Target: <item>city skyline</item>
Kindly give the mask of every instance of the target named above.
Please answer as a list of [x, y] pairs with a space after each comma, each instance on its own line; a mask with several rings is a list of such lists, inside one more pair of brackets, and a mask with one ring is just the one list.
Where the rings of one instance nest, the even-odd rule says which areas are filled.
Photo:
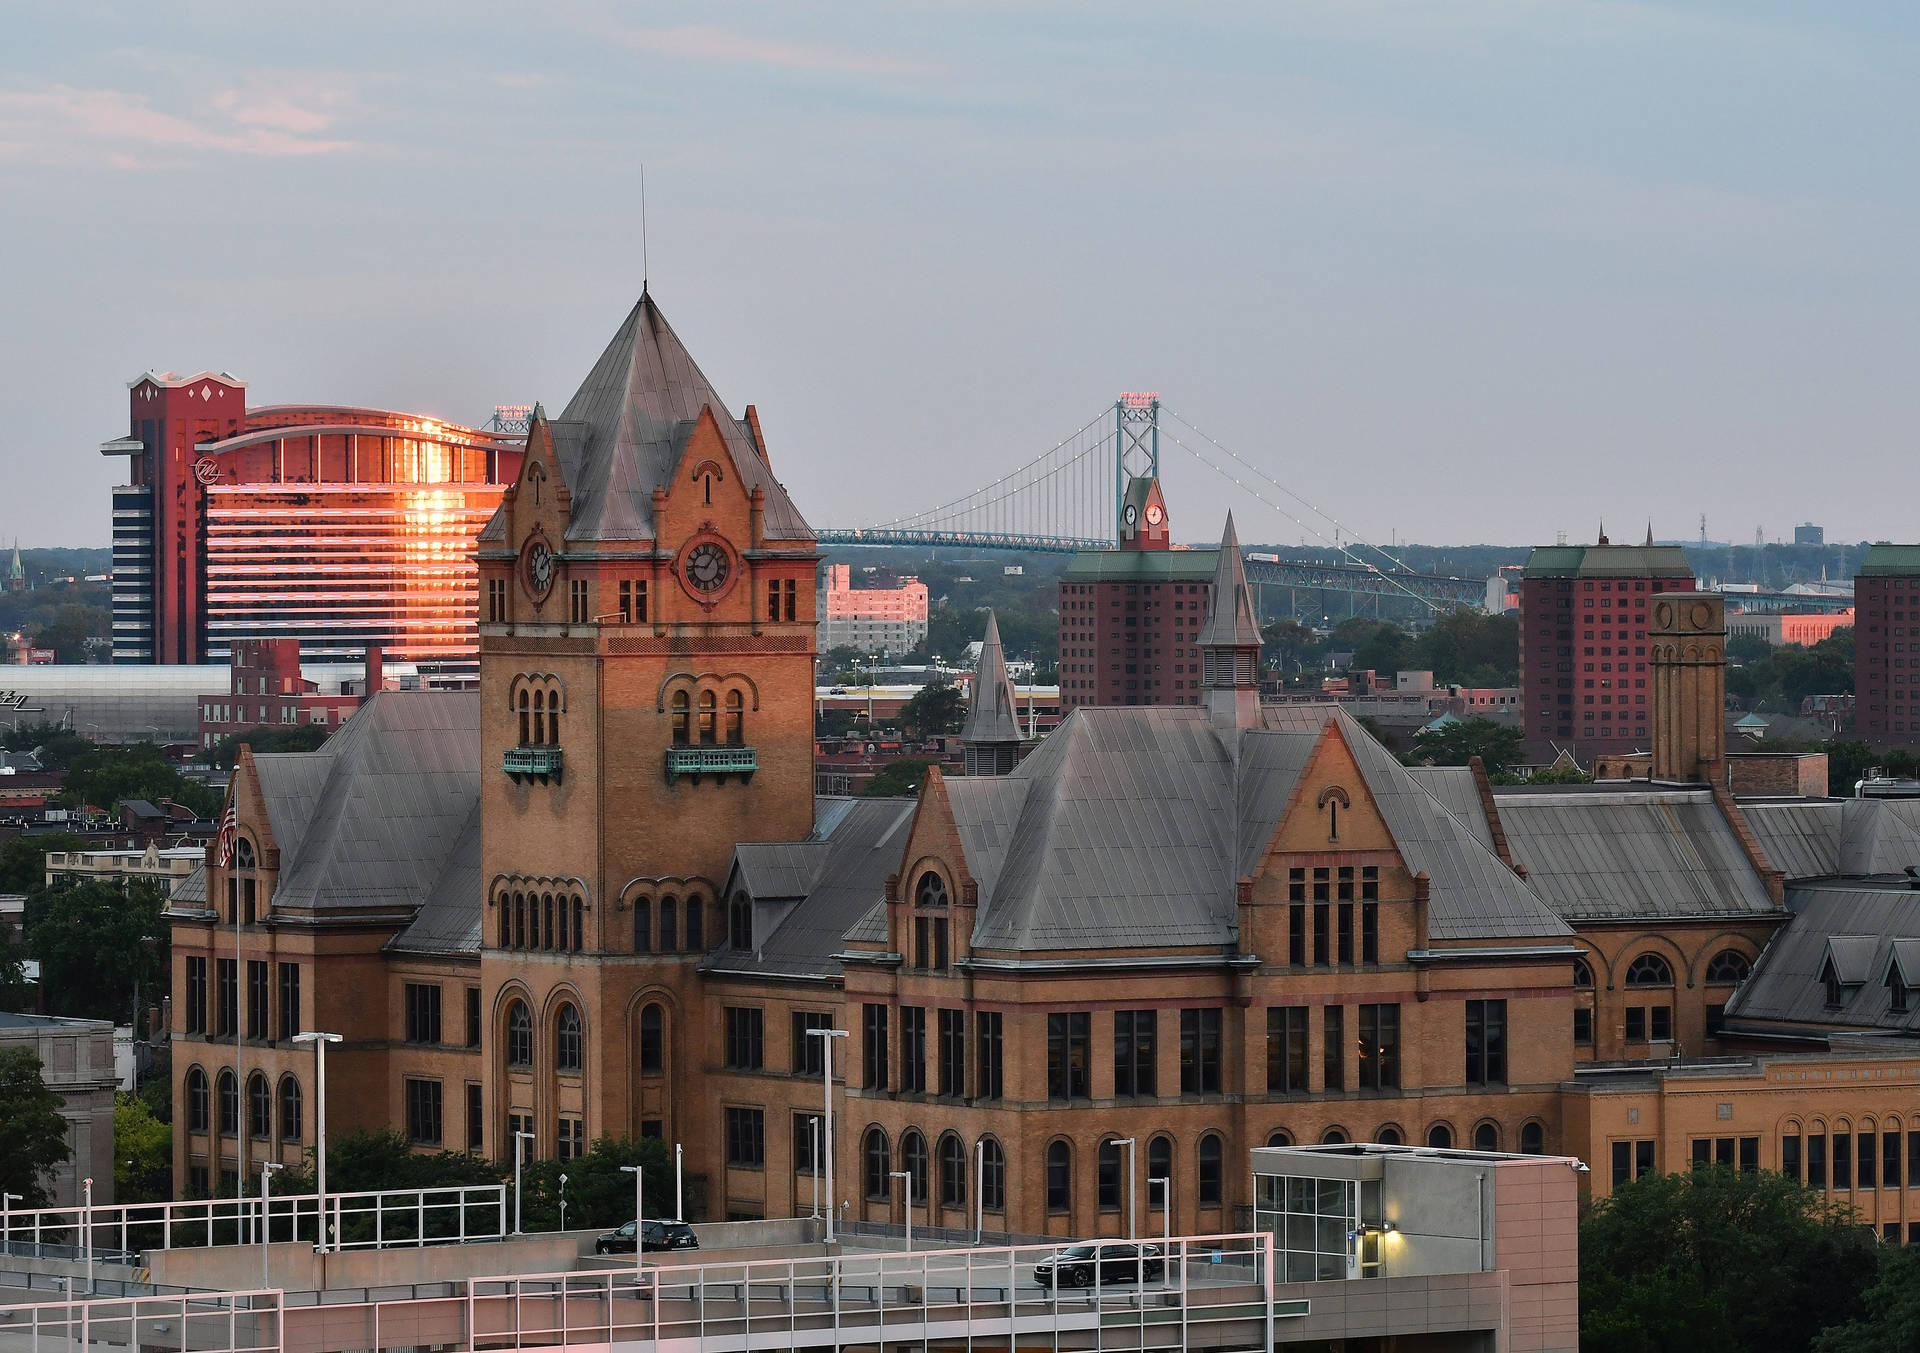
[[[1157, 387], [1171, 406], [1369, 539], [1539, 544], [1617, 519], [1619, 536], [1691, 539], [1703, 510], [1714, 536], [1741, 542], [1811, 517], [1836, 541], [1908, 537], [1894, 493], [1859, 499], [1854, 484], [1893, 471], [1912, 401], [1893, 364], [1909, 344], [1920, 284], [1902, 250], [1914, 192], [1883, 169], [1911, 146], [1915, 25], [1905, 15], [1609, 4], [1536, 7], [1487, 4], [1448, 7], [1307, 5], [1263, 15], [1128, 8], [915, 15], [860, 8], [801, 15], [663, 8], [641, 20], [582, 4], [534, 20], [502, 7], [452, 28], [409, 13], [368, 13], [327, 32], [130, 11], [96, 34], [56, 11], [26, 16], [12, 62], [0, 70], [0, 180], [19, 207], [0, 228], [15, 260], [0, 465], [13, 491], [0, 534], [28, 545], [105, 544], [113, 463], [95, 449], [121, 430], [125, 384], [147, 369], [234, 371], [256, 402], [339, 400], [478, 423], [495, 403], [558, 402], [648, 274], [731, 406], [757, 405], [796, 498], [820, 525], [863, 525], [961, 493], [1064, 438], [1124, 388]], [[1298, 542], [1301, 531], [1174, 448], [1162, 457], [1188, 523], [1238, 511], [1248, 541]], [[642, 267], [640, 164], [651, 201]]]

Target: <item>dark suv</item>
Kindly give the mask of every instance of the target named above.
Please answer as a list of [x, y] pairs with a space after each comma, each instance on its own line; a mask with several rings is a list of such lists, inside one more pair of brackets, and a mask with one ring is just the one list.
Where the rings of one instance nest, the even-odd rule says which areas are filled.
[[[691, 1227], [683, 1222], [646, 1221], [641, 1232], [641, 1248], [643, 1252], [659, 1252], [698, 1249], [698, 1241]], [[600, 1254], [633, 1253], [635, 1246], [635, 1223], [630, 1222], [601, 1236], [595, 1241], [595, 1253]]]
[[1045, 1287], [1092, 1287], [1095, 1283], [1096, 1262], [1100, 1285], [1158, 1280], [1164, 1274], [1164, 1263], [1158, 1245], [1139, 1246], [1121, 1242], [1096, 1245], [1086, 1244], [1070, 1246], [1039, 1262], [1034, 1269], [1035, 1280]]

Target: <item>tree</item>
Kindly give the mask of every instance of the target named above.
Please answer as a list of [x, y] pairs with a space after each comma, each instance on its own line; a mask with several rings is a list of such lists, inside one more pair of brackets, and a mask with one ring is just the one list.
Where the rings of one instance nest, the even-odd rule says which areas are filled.
[[1827, 1328], [1813, 1342], [1814, 1353], [1909, 1353], [1920, 1346], [1920, 1249], [1900, 1245], [1883, 1250], [1878, 1278], [1863, 1296], [1864, 1313], [1845, 1324]]
[[1291, 619], [1283, 619], [1268, 625], [1262, 634], [1268, 659], [1285, 667], [1299, 667], [1306, 653], [1318, 645], [1319, 641], [1312, 629]]
[[1877, 750], [1864, 741], [1851, 739], [1836, 739], [1825, 746], [1829, 756], [1829, 794], [1835, 797], [1853, 797], [1856, 783], [1878, 769], [1897, 777], [1909, 777], [1920, 775], [1920, 757], [1910, 750], [1895, 748]]
[[567, 1229], [617, 1228], [634, 1217], [634, 1178], [620, 1169], [622, 1165], [640, 1165], [644, 1171], [645, 1215], [657, 1219], [670, 1215], [673, 1201], [673, 1164], [670, 1150], [660, 1139], [599, 1138], [585, 1155], [565, 1162], [549, 1159], [523, 1165], [523, 1225], [530, 1230], [559, 1229], [560, 1174], [566, 1174]]
[[931, 761], [903, 759], [891, 762], [875, 774], [863, 791], [865, 797], [909, 797], [917, 795]]
[[332, 730], [332, 725], [308, 724], [271, 728], [263, 726], [225, 736], [206, 751], [205, 759], [214, 766], [231, 770], [237, 759], [239, 748], [243, 745], [251, 747], [255, 754], [281, 752], [299, 752], [315, 750], [325, 743]]
[[[356, 1131], [328, 1138], [328, 1181], [330, 1193], [498, 1184], [511, 1173], [484, 1157], [456, 1151], [420, 1152], [403, 1132], [389, 1129]], [[308, 1161], [299, 1169], [288, 1169], [273, 1185], [276, 1195], [315, 1191], [310, 1151]]]
[[51, 1013], [117, 1021], [136, 1011], [135, 988], [140, 988], [140, 1005], [157, 1001], [168, 992], [170, 930], [164, 918], [166, 898], [158, 885], [137, 882], [124, 891], [112, 884], [90, 881], [39, 889], [29, 895], [26, 912], [27, 949], [41, 964], [41, 991]]
[[0, 1154], [0, 1190], [21, 1195], [25, 1209], [41, 1208], [50, 1202], [49, 1186], [53, 1169], [70, 1158], [66, 1123], [59, 1111], [66, 1101], [44, 1084], [40, 1059], [27, 1047], [0, 1049], [0, 1138], [7, 1146]]
[[0, 746], [9, 751], [34, 752], [44, 770], [64, 771], [83, 753], [93, 749], [94, 743], [78, 733], [51, 722], [16, 725], [0, 735]]
[[57, 801], [69, 807], [94, 806], [111, 810], [125, 799], [170, 800], [190, 808], [201, 818], [212, 818], [221, 808], [222, 796], [206, 785], [188, 778], [167, 761], [161, 749], [150, 741], [122, 746], [96, 747], [75, 759]]
[[82, 663], [88, 661], [90, 640], [108, 637], [111, 629], [111, 612], [107, 607], [67, 602], [60, 605], [50, 619], [44, 621], [34, 633], [34, 646], [55, 650], [58, 663]]
[[1489, 775], [1505, 772], [1522, 760], [1524, 739], [1520, 729], [1496, 723], [1483, 717], [1445, 723], [1438, 727], [1422, 729], [1416, 737], [1410, 759], [1411, 763], [1441, 766], [1465, 766], [1474, 755], [1480, 757]]
[[33, 992], [25, 977], [24, 963], [28, 956], [24, 945], [15, 935], [10, 925], [0, 921], [0, 1011], [23, 1011], [27, 1006]]
[[1773, 646], [1767, 640], [1751, 635], [1737, 635], [1727, 639], [1726, 654], [1729, 662], [1741, 666], [1763, 662], [1773, 654]]
[[923, 687], [903, 706], [899, 716], [900, 725], [912, 736], [921, 738], [957, 732], [965, 721], [966, 702], [958, 688], [941, 679]]
[[116, 1094], [114, 1117], [114, 1197], [120, 1203], [168, 1201], [172, 1198], [171, 1127], [156, 1118], [147, 1102], [138, 1095], [123, 1092]]
[[45, 879], [45, 853], [86, 849], [86, 839], [75, 833], [57, 832], [41, 835], [13, 837], [0, 846], [0, 892], [28, 894], [42, 887]]
[[1660, 1349], [1691, 1353], [1741, 1353], [1756, 1349], [1793, 1353], [1809, 1349], [1817, 1333], [1860, 1312], [1862, 1292], [1874, 1277], [1875, 1240], [1847, 1208], [1781, 1174], [1713, 1166], [1670, 1175], [1649, 1175], [1621, 1186], [1594, 1207], [1579, 1229], [1581, 1346], [1585, 1353], [1653, 1353]]

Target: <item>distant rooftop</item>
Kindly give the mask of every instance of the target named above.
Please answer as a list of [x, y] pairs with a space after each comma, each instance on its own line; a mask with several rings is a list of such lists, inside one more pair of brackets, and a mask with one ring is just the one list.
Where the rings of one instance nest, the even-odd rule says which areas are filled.
[[1893, 544], [1881, 543], [1870, 546], [1858, 570], [1858, 577], [1920, 575], [1920, 544]]
[[1681, 547], [1672, 545], [1563, 545], [1534, 547], [1521, 574], [1525, 578], [1691, 578], [1693, 573]]

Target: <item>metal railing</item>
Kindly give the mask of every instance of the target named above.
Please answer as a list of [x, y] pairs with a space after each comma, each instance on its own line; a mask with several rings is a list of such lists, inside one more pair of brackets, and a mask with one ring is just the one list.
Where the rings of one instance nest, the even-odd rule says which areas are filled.
[[733, 746], [696, 746], [692, 747], [671, 747], [665, 752], [667, 774], [669, 778], [685, 775], [716, 774], [750, 774], [757, 770], [757, 752], [753, 747]]
[[278, 1353], [284, 1346], [280, 1294], [271, 1290], [182, 1296], [160, 1296], [0, 1306], [0, 1341], [16, 1353], [72, 1353], [92, 1345], [191, 1350], [195, 1353]]
[[[0, 1253], [41, 1258], [84, 1258], [89, 1226], [95, 1262], [126, 1263], [143, 1250], [270, 1242], [319, 1241], [319, 1195], [270, 1196], [263, 1205], [259, 1196], [96, 1206], [58, 1208], [0, 1214]], [[503, 1237], [509, 1228], [506, 1185], [470, 1185], [422, 1189], [330, 1193], [325, 1197], [330, 1247], [345, 1249], [382, 1248], [454, 1243]]]

